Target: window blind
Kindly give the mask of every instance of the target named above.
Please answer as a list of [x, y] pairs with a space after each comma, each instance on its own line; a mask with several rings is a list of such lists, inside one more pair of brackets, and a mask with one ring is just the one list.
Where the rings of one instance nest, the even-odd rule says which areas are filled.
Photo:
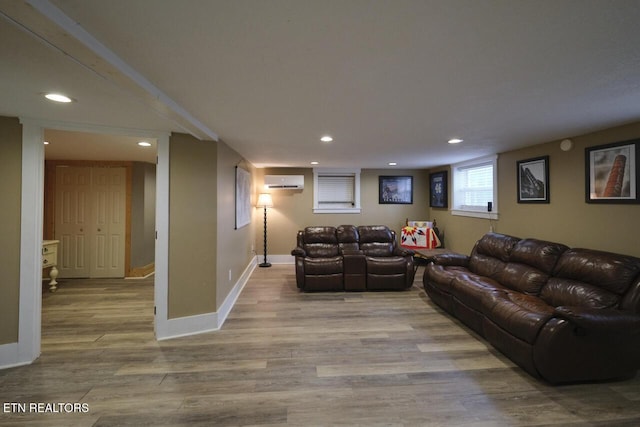
[[318, 207], [341, 208], [352, 208], [355, 204], [355, 177], [352, 175], [318, 175]]
[[494, 162], [483, 162], [475, 164], [469, 164], [455, 168], [454, 181], [454, 203], [455, 209], [463, 210], [486, 211], [488, 202], [495, 204], [494, 195]]

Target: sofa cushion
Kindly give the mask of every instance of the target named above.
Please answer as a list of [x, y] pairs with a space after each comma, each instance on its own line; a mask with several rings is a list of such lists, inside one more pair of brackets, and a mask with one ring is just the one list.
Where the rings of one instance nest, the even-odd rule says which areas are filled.
[[400, 274], [406, 273], [407, 269], [407, 261], [402, 257], [372, 257], [366, 256], [367, 274], [387, 275]]
[[484, 306], [482, 310], [486, 317], [506, 331], [518, 338], [531, 344], [535, 342], [537, 336], [539, 331], [550, 318], [553, 317], [554, 309], [539, 298], [535, 296], [527, 295], [517, 292], [508, 291], [510, 292], [492, 292], [483, 301]]
[[474, 247], [470, 256], [469, 265], [469, 269], [478, 275], [490, 277], [499, 281], [502, 273], [509, 259], [510, 254], [513, 248], [520, 239], [511, 236], [503, 235], [496, 233], [488, 233], [479, 240]]
[[338, 244], [335, 227], [325, 226], [315, 226], [313, 227], [306, 227], [303, 233], [304, 249], [308, 257], [320, 257], [324, 258], [338, 256]]
[[339, 256], [327, 258], [305, 258], [304, 263], [305, 275], [322, 275], [339, 274], [343, 272], [343, 258]]
[[539, 295], [542, 288], [547, 282], [549, 278], [549, 275], [535, 268], [525, 264], [515, 263], [507, 263], [500, 275], [500, 282], [509, 288], [529, 295]]
[[350, 225], [342, 225], [336, 228], [336, 235], [339, 247], [340, 252], [349, 251], [359, 250], [359, 236], [358, 231], [356, 226]]
[[468, 274], [461, 273], [456, 275], [451, 283], [450, 292], [457, 300], [469, 307], [477, 311], [481, 311], [485, 305], [483, 299], [490, 297], [492, 292], [497, 291], [508, 291], [508, 289], [493, 279], [476, 275], [472, 273]]
[[478, 275], [492, 278], [498, 280], [500, 280], [507, 263], [497, 258], [483, 254], [476, 253], [471, 255], [469, 263], [469, 270]]
[[359, 226], [358, 231], [360, 238], [360, 249], [366, 254], [364, 255], [381, 257], [393, 255], [394, 245], [394, 239], [393, 234], [389, 228], [385, 226]]
[[625, 293], [640, 273], [640, 259], [634, 257], [587, 249], [569, 249], [561, 256], [554, 270], [554, 277], [569, 279], [587, 283], [620, 295]]
[[510, 254], [509, 261], [512, 262], [528, 265], [535, 268], [548, 275], [550, 275], [557, 263], [559, 258], [565, 251], [569, 249], [566, 245], [535, 239], [522, 239], [516, 243]]
[[425, 269], [424, 274], [425, 278], [436, 286], [441, 287], [448, 293], [450, 285], [454, 278], [459, 274], [470, 274], [469, 270], [463, 267], [451, 266], [446, 266], [435, 264], [428, 264]]
[[495, 258], [505, 262], [509, 261], [510, 254], [513, 248], [521, 239], [511, 236], [494, 233], [487, 233], [479, 240], [474, 248], [473, 252]]
[[555, 307], [562, 306], [573, 306], [595, 308], [603, 308], [614, 307], [618, 305], [620, 298], [618, 295], [595, 286], [582, 282], [569, 279], [551, 278], [543, 288], [540, 297], [548, 304]]
[[569, 248], [565, 245], [534, 239], [524, 239], [517, 242], [510, 252], [509, 261], [501, 272], [498, 280], [503, 284], [510, 288], [524, 293], [530, 295], [539, 295], [542, 288], [546, 283], [561, 254]]

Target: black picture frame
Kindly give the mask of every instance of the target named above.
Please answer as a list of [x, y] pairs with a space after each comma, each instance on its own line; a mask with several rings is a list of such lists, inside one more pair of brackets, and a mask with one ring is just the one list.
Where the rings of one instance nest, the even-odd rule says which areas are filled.
[[379, 176], [379, 204], [413, 204], [413, 176]]
[[640, 202], [638, 195], [640, 183], [637, 167], [640, 162], [640, 139], [636, 139], [585, 148], [585, 202], [590, 203], [627, 204], [636, 204]]
[[439, 172], [431, 173], [429, 177], [430, 199], [429, 206], [437, 208], [448, 208], [448, 171], [441, 171]]
[[550, 203], [550, 197], [549, 190], [550, 186], [549, 179], [549, 155], [517, 161], [517, 203]]

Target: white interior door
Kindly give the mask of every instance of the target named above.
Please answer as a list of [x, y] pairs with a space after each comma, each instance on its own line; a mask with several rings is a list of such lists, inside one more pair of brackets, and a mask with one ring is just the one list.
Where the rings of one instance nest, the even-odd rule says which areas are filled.
[[91, 277], [101, 278], [110, 277], [124, 277], [125, 234], [126, 230], [126, 169], [122, 167], [109, 168], [105, 167], [69, 167], [59, 166], [56, 170], [56, 197], [55, 236], [60, 242], [59, 277], [68, 278]]
[[68, 278], [89, 277], [90, 266], [88, 253], [90, 228], [91, 169], [87, 167], [70, 167], [58, 166], [56, 170], [55, 223], [55, 239], [60, 240], [58, 265], [59, 277]]
[[124, 259], [126, 226], [125, 222], [126, 202], [126, 170], [122, 167], [112, 168], [100, 167], [92, 169], [92, 190], [93, 240], [90, 270], [90, 277], [102, 278], [107, 277], [124, 277]]

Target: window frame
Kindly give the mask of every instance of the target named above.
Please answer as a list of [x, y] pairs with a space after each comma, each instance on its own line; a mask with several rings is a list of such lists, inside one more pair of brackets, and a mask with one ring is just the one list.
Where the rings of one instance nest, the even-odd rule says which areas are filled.
[[[451, 165], [452, 187], [452, 206], [451, 213], [452, 215], [472, 217], [493, 220], [497, 220], [499, 215], [498, 208], [498, 155], [491, 155], [454, 164]], [[487, 164], [491, 164], [493, 169], [492, 207], [492, 211], [488, 212], [486, 207], [479, 209], [460, 208], [461, 204], [459, 198], [459, 182], [455, 182], [460, 179], [460, 174], [459, 170], [463, 168], [467, 169], [475, 166], [479, 167]]]
[[[357, 214], [361, 213], [360, 192], [360, 176], [361, 172], [360, 168], [354, 169], [315, 168], [313, 170], [313, 213], [322, 214], [331, 214], [340, 213]], [[325, 206], [321, 206], [318, 199], [319, 191], [319, 180], [324, 176], [354, 176], [354, 206], [351, 208], [340, 207], [342, 208], [329, 208]]]

